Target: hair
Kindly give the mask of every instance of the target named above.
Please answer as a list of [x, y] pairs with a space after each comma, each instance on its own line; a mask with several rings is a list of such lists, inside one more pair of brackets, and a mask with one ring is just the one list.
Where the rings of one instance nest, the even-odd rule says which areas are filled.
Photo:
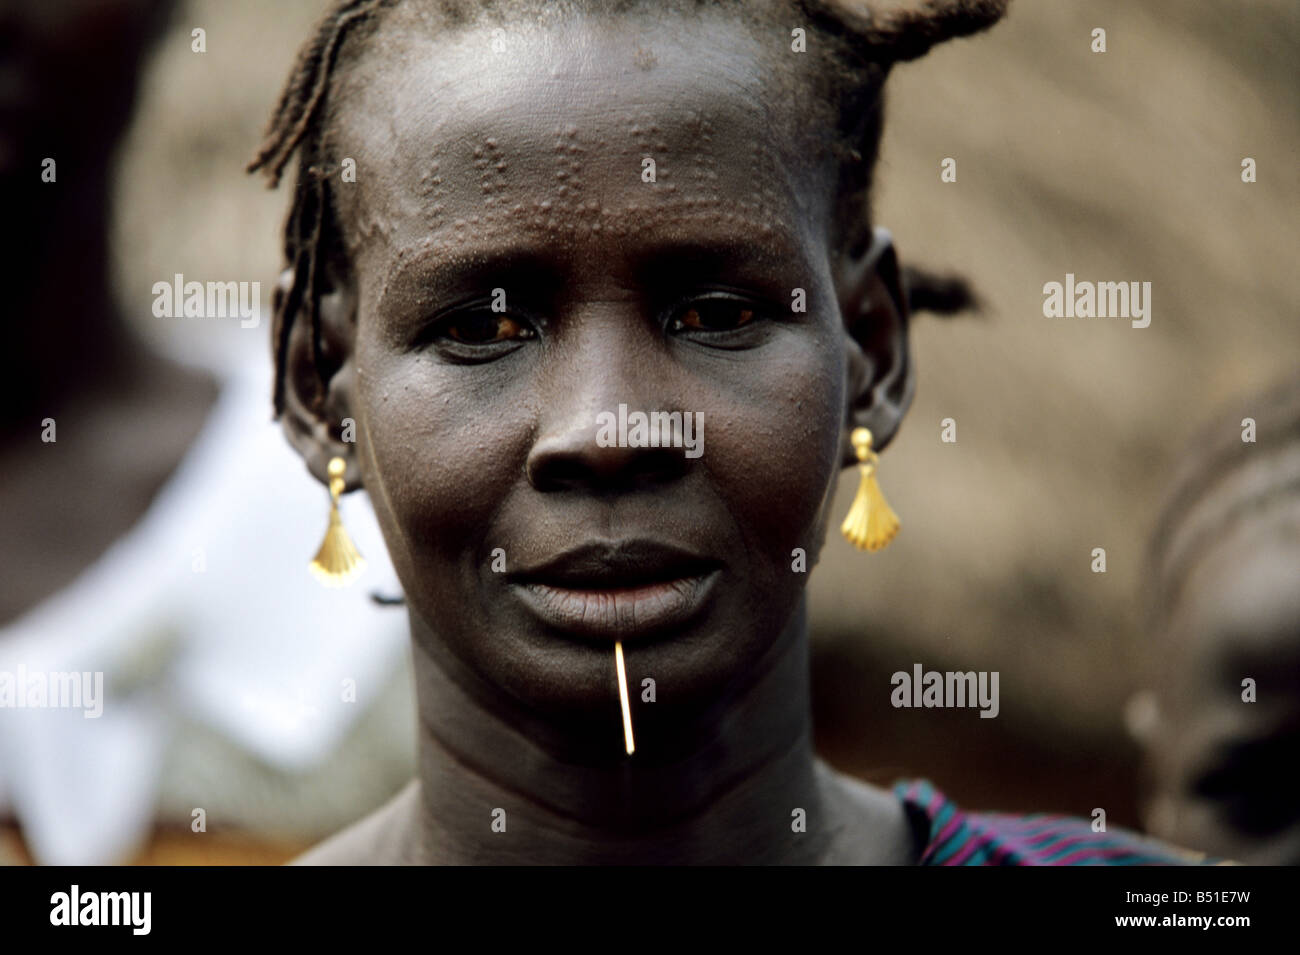
[[[303, 309], [311, 326], [311, 355], [319, 395], [323, 369], [318, 301], [322, 291], [321, 257], [339, 253], [339, 232], [328, 186], [329, 163], [324, 146], [327, 104], [331, 82], [340, 65], [356, 58], [360, 42], [343, 51], [347, 37], [371, 31], [384, 14], [403, 0], [336, 0], [302, 48], [257, 152], [246, 171], [263, 170], [272, 189], [297, 151], [298, 177], [284, 236], [284, 255], [293, 275], [288, 290], [276, 289], [272, 329], [275, 364], [274, 410], [277, 417], [283, 412], [288, 346], [293, 324]], [[802, 16], [830, 48], [826, 81], [838, 113], [834, 145], [840, 166], [839, 195], [849, 197], [836, 205], [836, 234], [851, 234], [856, 226], [865, 242], [870, 218], [870, 186], [883, 124], [882, 88], [893, 64], [918, 59], [941, 41], [977, 33], [1002, 18], [1010, 0], [924, 0], [912, 7], [880, 12], [852, 0], [786, 0], [767, 9], [770, 18], [777, 7]], [[911, 306], [949, 314], [971, 306], [975, 300], [963, 279], [907, 268], [903, 280]], [[448, 25], [467, 25], [491, 13], [521, 14], [538, 6], [538, 0], [432, 0]], [[592, 13], [619, 13], [646, 6], [646, 0], [567, 0], [550, 6]], [[675, 0], [665, 6], [672, 11], [724, 7], [755, 16], [737, 0]]]
[[[1221, 409], [1202, 427], [1180, 459], [1165, 499], [1147, 553], [1153, 584], [1146, 609], [1149, 625], [1155, 626], [1164, 620], [1182, 593], [1183, 584], [1196, 559], [1229, 530], [1281, 500], [1300, 497], [1300, 473], [1295, 456], [1300, 450], [1300, 379], [1292, 376], [1263, 391], [1237, 400]], [[1243, 420], [1249, 417], [1255, 421], [1255, 442], [1242, 441]], [[1260, 469], [1246, 481], [1232, 481], [1250, 465]]]

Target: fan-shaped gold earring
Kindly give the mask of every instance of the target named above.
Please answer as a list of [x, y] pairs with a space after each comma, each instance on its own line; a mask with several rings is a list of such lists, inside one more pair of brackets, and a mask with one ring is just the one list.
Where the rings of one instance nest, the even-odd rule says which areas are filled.
[[343, 526], [339, 515], [338, 502], [345, 484], [344, 479], [346, 464], [342, 457], [333, 457], [328, 465], [330, 504], [329, 521], [323, 542], [309, 566], [310, 571], [324, 585], [334, 587], [346, 586], [364, 569], [365, 563]]
[[842, 534], [858, 549], [876, 551], [886, 546], [895, 537], [900, 525], [900, 521], [883, 496], [875, 476], [878, 464], [878, 455], [871, 450], [872, 436], [868, 428], [858, 427], [852, 432], [851, 440], [858, 458], [861, 478], [857, 493], [849, 512], [841, 527]]

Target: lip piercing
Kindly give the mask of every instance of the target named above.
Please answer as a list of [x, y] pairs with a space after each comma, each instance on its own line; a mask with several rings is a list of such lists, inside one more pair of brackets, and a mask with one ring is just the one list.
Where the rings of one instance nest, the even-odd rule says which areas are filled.
[[615, 658], [619, 687], [619, 691], [626, 751], [628, 755], [632, 754], [635, 748], [634, 743], [626, 676], [623, 649], [621, 641], [616, 641], [615, 646]]

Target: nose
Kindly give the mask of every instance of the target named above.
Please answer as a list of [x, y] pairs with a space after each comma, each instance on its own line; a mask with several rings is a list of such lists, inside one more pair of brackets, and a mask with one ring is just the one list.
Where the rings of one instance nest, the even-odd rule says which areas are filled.
[[594, 493], [620, 492], [669, 483], [678, 479], [686, 473], [689, 463], [682, 448], [604, 446], [596, 440], [597, 428], [593, 425], [588, 427], [573, 427], [539, 440], [530, 452], [527, 463], [527, 472], [530, 483], [539, 491], [584, 490]]
[[537, 436], [525, 462], [528, 480], [538, 491], [579, 490], [597, 494], [621, 492], [666, 484], [680, 479], [691, 467], [684, 448], [662, 435], [657, 446], [630, 446], [636, 441], [635, 428], [619, 425], [636, 422], [638, 414], [676, 410], [664, 381], [672, 376], [662, 364], [669, 359], [631, 315], [607, 315], [608, 320], [575, 321], [563, 345], [555, 349], [548, 377], [547, 399]]

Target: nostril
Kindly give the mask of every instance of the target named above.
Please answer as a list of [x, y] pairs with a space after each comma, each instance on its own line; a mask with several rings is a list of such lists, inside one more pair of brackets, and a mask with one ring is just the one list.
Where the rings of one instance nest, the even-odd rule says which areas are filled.
[[585, 489], [595, 493], [627, 490], [671, 482], [686, 474], [688, 460], [680, 449], [664, 447], [635, 447], [601, 446], [591, 434], [579, 441], [562, 441], [540, 442], [529, 457], [526, 469], [530, 483], [539, 491]]

